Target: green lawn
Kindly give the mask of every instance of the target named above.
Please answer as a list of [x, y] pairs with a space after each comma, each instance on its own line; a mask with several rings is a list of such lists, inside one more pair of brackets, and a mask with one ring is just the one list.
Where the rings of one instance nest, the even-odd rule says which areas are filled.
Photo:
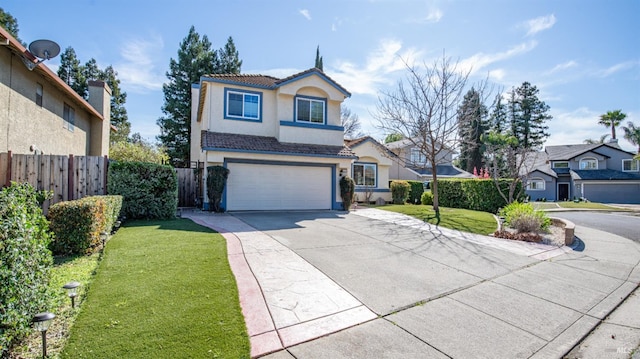
[[[447, 228], [473, 233], [486, 235], [495, 232], [497, 228], [497, 224], [492, 214], [486, 212], [482, 212], [463, 209], [440, 207], [441, 219], [440, 226]], [[390, 205], [377, 207], [377, 208], [394, 212], [401, 213], [423, 220], [427, 219], [427, 222], [435, 224], [434, 212], [432, 206], [404, 204], [406, 205]]]
[[129, 223], [110, 240], [80, 313], [71, 331], [70, 337], [62, 353], [61, 358], [250, 358], [250, 345], [239, 303], [236, 283], [228, 263], [225, 238], [184, 218], [167, 221], [138, 221]]

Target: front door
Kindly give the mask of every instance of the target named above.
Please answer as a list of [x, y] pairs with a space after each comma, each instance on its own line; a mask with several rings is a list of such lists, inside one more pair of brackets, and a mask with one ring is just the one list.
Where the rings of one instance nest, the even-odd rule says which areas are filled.
[[558, 183], [558, 195], [557, 200], [560, 201], [565, 201], [569, 199], [569, 184], [567, 183]]

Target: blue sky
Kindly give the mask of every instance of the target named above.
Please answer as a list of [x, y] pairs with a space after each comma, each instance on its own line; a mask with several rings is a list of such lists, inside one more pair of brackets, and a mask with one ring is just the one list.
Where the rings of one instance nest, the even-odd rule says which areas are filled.
[[[5, 0], [0, 6], [18, 19], [21, 39], [26, 42], [46, 38], [58, 42], [63, 49], [72, 45], [83, 63], [94, 57], [102, 68], [113, 64], [128, 96], [126, 105], [133, 130], [152, 140], [160, 132], [155, 121], [160, 116], [163, 102], [162, 85], [165, 81], [170, 57], [176, 58], [178, 46], [193, 24], [201, 35], [207, 35], [215, 48], [221, 48], [232, 35], [243, 61], [242, 72], [267, 74], [283, 77], [314, 66], [316, 45], [320, 46], [325, 72], [350, 91], [353, 96], [344, 103], [360, 117], [364, 132], [379, 139], [384, 137], [373, 117], [379, 91], [391, 90], [405, 74], [402, 60], [417, 64], [430, 63], [444, 52], [472, 71], [471, 81], [478, 81], [488, 76], [492, 83], [506, 91], [526, 80], [540, 88], [539, 98], [551, 106], [550, 136], [546, 145], [580, 143], [587, 138], [596, 138], [611, 131], [597, 124], [600, 114], [621, 108], [636, 125], [640, 125], [640, 21], [640, 0], [556, 0], [417, 1], [389, 0], [257, 1], [82, 0], [41, 1]], [[623, 138], [621, 128], [617, 132], [623, 149], [636, 150]], [[56, 71], [60, 57], [46, 63]]]

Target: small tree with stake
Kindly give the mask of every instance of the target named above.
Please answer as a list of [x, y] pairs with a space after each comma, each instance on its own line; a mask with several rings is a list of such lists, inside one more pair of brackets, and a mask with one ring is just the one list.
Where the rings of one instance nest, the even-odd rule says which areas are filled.
[[340, 185], [341, 197], [343, 201], [343, 209], [348, 212], [354, 199], [355, 191], [355, 183], [353, 179], [347, 176], [343, 176], [340, 181]]

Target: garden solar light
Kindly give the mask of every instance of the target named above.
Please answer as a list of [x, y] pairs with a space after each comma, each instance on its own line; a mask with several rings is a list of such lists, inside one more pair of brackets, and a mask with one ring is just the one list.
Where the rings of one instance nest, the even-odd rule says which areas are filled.
[[40, 331], [42, 334], [42, 353], [43, 353], [42, 357], [46, 359], [46, 332], [50, 326], [51, 322], [55, 317], [55, 315], [49, 312], [37, 313], [32, 320], [34, 324], [36, 330]]
[[107, 240], [108, 234], [105, 232], [101, 232], [100, 234], [100, 238], [102, 242], [103, 247], [103, 251]]
[[75, 281], [71, 281], [73, 282], [66, 283], [63, 287], [67, 291], [68, 295], [71, 299], [72, 307], [73, 309], [75, 306], [75, 298], [77, 295], [77, 289], [80, 285], [80, 283]]

